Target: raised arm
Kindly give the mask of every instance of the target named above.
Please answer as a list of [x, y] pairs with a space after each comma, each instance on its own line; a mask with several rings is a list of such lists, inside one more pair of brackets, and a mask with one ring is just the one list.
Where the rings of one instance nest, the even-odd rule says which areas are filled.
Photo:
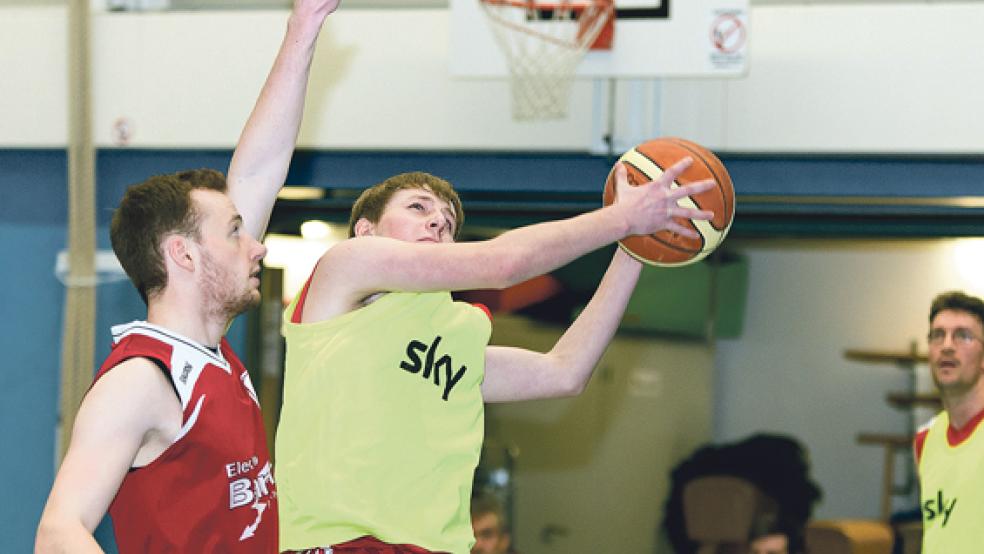
[[87, 394], [80, 407], [74, 427], [69, 448], [58, 472], [38, 527], [35, 546], [35, 553], [102, 553], [92, 534], [105, 514], [129, 468], [147, 449], [141, 450], [141, 446], [163, 434], [162, 422], [170, 419], [175, 435], [180, 425], [181, 406], [161, 370], [151, 362], [142, 358], [134, 358], [123, 363], [100, 379]]
[[714, 185], [709, 181], [673, 188], [672, 183], [692, 162], [688, 159], [671, 167], [656, 181], [638, 186], [629, 185], [623, 166], [617, 169], [616, 200], [612, 205], [568, 219], [538, 224], [511, 230], [491, 240], [479, 242], [429, 244], [408, 242], [379, 237], [360, 237], [343, 242], [328, 250], [318, 267], [308, 295], [312, 300], [305, 309], [305, 322], [326, 319], [352, 309], [354, 303], [371, 294], [383, 291], [428, 291], [503, 288], [553, 270], [587, 253], [629, 235], [653, 233], [665, 229], [693, 237], [693, 232], [676, 223], [673, 218], [709, 219], [713, 213], [677, 206], [677, 200], [687, 195], [699, 193]]
[[276, 59], [241, 135], [228, 171], [229, 194], [243, 217], [245, 226], [251, 235], [260, 240], [265, 232], [277, 194], [284, 183], [295, 146], [302, 117], [309, 75], [317, 38], [326, 16], [336, 10], [339, 0], [296, 0], [287, 25], [287, 30]]
[[483, 397], [487, 403], [578, 395], [587, 384], [595, 368], [617, 329], [639, 277], [642, 264], [618, 248], [598, 288], [585, 308], [550, 351], [545, 354], [519, 348], [493, 346], [487, 347], [485, 378], [482, 387]]

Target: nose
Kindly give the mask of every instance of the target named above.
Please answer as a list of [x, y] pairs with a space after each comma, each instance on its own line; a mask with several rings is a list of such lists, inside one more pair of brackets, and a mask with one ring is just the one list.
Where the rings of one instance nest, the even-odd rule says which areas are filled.
[[443, 213], [439, 211], [435, 211], [428, 222], [428, 229], [438, 229], [439, 231], [443, 230], [446, 226], [447, 220]]
[[254, 237], [250, 236], [250, 240], [252, 241], [252, 249], [253, 254], [251, 257], [251, 259], [258, 262], [263, 259], [266, 255], [268, 250], [266, 246], [262, 243], [256, 240]]
[[939, 348], [940, 352], [946, 354], [953, 354], [956, 350], [955, 343], [952, 334], [948, 333], [943, 337], [943, 341]]

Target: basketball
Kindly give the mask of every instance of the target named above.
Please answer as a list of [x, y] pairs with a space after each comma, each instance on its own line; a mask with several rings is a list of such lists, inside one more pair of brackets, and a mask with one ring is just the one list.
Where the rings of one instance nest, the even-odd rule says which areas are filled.
[[[638, 260], [651, 265], [669, 267], [688, 265], [706, 257], [722, 243], [731, 226], [735, 210], [735, 196], [731, 179], [721, 160], [707, 149], [693, 142], [679, 138], [658, 138], [640, 144], [624, 153], [619, 159], [625, 166], [630, 185], [635, 186], [655, 180], [668, 168], [685, 157], [692, 157], [693, 163], [678, 178], [673, 187], [710, 179], [716, 181], [716, 186], [704, 192], [679, 199], [677, 203], [682, 207], [714, 211], [714, 217], [706, 221], [677, 218], [676, 222], [695, 231], [699, 237], [691, 238], [666, 230], [650, 235], [635, 235], [619, 240], [620, 246]], [[609, 174], [605, 185], [603, 199], [605, 205], [610, 205], [615, 200], [615, 168]]]

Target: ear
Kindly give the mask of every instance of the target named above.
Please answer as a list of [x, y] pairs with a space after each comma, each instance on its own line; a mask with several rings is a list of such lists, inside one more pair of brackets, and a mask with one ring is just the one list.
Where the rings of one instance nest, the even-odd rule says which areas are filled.
[[163, 250], [165, 261], [165, 267], [172, 265], [189, 272], [194, 272], [197, 264], [196, 254], [189, 238], [181, 235], [173, 234], [168, 236], [164, 239]]
[[354, 227], [354, 232], [356, 237], [365, 236], [369, 236], [374, 234], [375, 225], [365, 217], [361, 217], [356, 223]]

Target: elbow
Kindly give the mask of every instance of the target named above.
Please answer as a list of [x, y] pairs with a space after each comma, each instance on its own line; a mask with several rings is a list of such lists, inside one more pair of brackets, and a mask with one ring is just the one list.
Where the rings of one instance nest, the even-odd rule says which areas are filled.
[[57, 526], [43, 517], [36, 532], [34, 551], [35, 554], [42, 554], [56, 552], [59, 534]]
[[[85, 533], [89, 533], [89, 540], [91, 540], [91, 532], [79, 521], [46, 508], [45, 512], [42, 516], [36, 532], [34, 550], [35, 554], [52, 554], [66, 552], [78, 551], [80, 546], [86, 542]], [[82, 548], [88, 552], [88, 549]]]
[[586, 388], [592, 372], [593, 366], [588, 366], [575, 358], [552, 350], [544, 356], [546, 364], [543, 370], [543, 375], [548, 377], [550, 385], [546, 389], [550, 391], [547, 396], [553, 398], [566, 398], [578, 396], [583, 393]]
[[555, 381], [556, 385], [554, 397], [563, 398], [576, 397], [583, 393], [586, 388], [588, 380], [580, 375], [579, 372], [569, 370], [562, 373], [560, 377]]
[[576, 382], [568, 383], [560, 390], [557, 396], [560, 398], [569, 398], [578, 396], [583, 393], [586, 387], [587, 383], [583, 381], [578, 381]]

